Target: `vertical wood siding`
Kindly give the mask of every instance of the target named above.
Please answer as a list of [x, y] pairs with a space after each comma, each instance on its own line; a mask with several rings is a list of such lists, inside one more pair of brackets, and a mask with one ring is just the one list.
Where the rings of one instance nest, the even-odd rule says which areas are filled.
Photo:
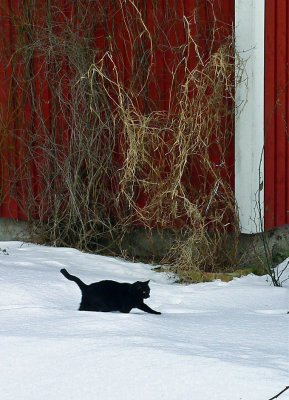
[[266, 0], [265, 19], [265, 119], [264, 123], [265, 129], [265, 226], [267, 229], [283, 225], [289, 223], [289, 138], [288, 134], [289, 68], [289, 2], [286, 0]]
[[0, 8], [0, 39], [0, 99], [0, 117], [3, 122], [2, 124], [3, 128], [0, 133], [0, 205], [0, 216], [18, 218], [22, 217], [21, 213], [14, 199], [8, 194], [9, 180], [9, 174], [6, 165], [11, 164], [17, 165], [17, 152], [18, 144], [13, 136], [9, 135], [9, 132], [17, 130], [17, 122], [12, 113], [7, 113], [8, 103], [12, 104], [12, 108], [16, 108], [15, 99], [11, 96], [12, 86], [13, 84], [11, 79], [12, 69], [11, 63], [7, 62], [10, 58], [13, 51], [13, 43], [15, 39], [15, 33], [12, 27], [10, 16], [11, 10], [16, 4], [16, 1], [2, 0]]

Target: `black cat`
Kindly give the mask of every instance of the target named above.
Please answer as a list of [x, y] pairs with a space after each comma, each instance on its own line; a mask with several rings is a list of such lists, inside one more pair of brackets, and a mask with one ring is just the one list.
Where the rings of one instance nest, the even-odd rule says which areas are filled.
[[144, 303], [143, 300], [150, 297], [149, 281], [143, 282], [138, 281], [132, 284], [128, 283], [121, 283], [109, 280], [101, 281], [87, 285], [78, 278], [68, 273], [67, 269], [61, 269], [61, 273], [69, 280], [74, 281], [79, 287], [82, 293], [82, 299], [80, 305], [79, 310], [86, 311], [108, 312], [113, 311], [119, 311], [123, 313], [129, 313], [134, 307], [151, 314], [162, 314], [154, 310]]

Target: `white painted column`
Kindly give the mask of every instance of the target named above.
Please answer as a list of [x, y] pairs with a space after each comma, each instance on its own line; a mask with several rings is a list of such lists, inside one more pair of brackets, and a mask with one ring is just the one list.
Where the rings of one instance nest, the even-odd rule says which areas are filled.
[[[235, 146], [235, 191], [239, 212], [241, 229], [242, 233], [254, 233], [259, 231], [263, 224], [264, 208], [264, 190], [262, 189], [264, 172], [263, 159], [264, 137], [264, 36], [265, 0], [235, 0], [235, 16], [236, 50], [242, 60], [246, 61], [245, 72], [241, 83], [237, 83], [236, 92]], [[260, 189], [261, 211], [261, 220], [257, 209], [259, 188]], [[240, 74], [236, 68], [236, 81]]]

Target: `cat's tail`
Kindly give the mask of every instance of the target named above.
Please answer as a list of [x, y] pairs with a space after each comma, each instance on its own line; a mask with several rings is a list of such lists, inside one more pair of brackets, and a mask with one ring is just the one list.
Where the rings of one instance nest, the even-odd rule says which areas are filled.
[[61, 269], [60, 271], [68, 280], [73, 281], [78, 285], [81, 290], [81, 291], [87, 287], [88, 286], [77, 277], [70, 274], [68, 272], [66, 269]]

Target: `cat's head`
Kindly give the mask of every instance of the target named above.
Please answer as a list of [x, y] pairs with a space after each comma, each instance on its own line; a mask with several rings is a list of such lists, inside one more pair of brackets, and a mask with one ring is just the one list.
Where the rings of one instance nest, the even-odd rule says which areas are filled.
[[137, 293], [141, 298], [145, 299], [150, 297], [150, 293], [149, 282], [150, 282], [149, 280], [144, 282], [138, 281], [133, 284], [135, 289]]

